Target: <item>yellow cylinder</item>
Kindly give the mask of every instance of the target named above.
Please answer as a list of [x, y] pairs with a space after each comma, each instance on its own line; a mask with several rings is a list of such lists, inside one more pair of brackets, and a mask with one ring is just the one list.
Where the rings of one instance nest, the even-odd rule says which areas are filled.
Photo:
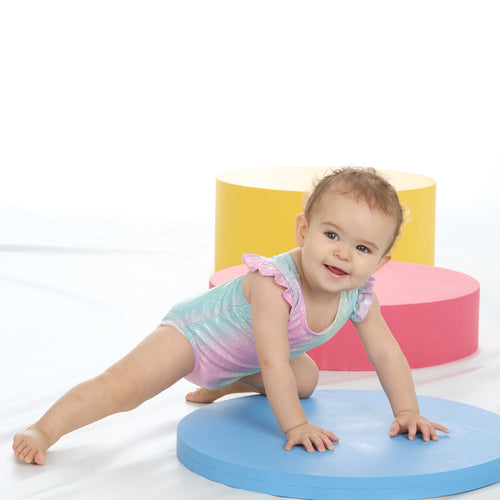
[[[215, 271], [241, 263], [241, 254], [246, 253], [254, 253], [265, 256], [272, 256], [289, 250], [295, 247], [294, 231], [295, 217], [301, 212], [305, 193], [310, 192], [315, 181], [327, 173], [332, 167], [266, 167], [227, 172], [217, 176], [216, 183], [215, 254]], [[409, 217], [404, 226], [402, 234], [393, 250], [393, 260], [434, 265], [436, 182], [431, 178], [416, 174], [387, 170], [379, 170], [395, 187], [404, 208], [408, 210]]]

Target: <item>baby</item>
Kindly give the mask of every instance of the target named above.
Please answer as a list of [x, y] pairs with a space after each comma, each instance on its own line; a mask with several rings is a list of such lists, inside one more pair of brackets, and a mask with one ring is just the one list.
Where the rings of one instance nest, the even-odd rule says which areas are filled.
[[64, 395], [33, 425], [14, 437], [13, 449], [16, 456], [28, 463], [44, 464], [49, 447], [67, 433], [115, 413], [131, 410], [184, 377], [202, 387], [186, 396], [189, 401], [209, 403], [227, 394], [241, 392], [258, 392], [266, 395], [281, 430], [286, 436], [285, 450], [301, 444], [308, 452], [332, 450], [338, 438], [332, 431], [321, 428], [309, 422], [299, 400], [309, 397], [317, 385], [318, 369], [306, 352], [330, 339], [349, 319], [353, 322], [390, 403], [395, 418], [390, 429], [390, 437], [406, 432], [411, 440], [420, 432], [424, 441], [437, 440], [437, 430], [448, 433], [448, 429], [420, 415], [412, 377], [407, 361], [382, 317], [379, 302], [373, 290], [373, 274], [391, 259], [390, 251], [400, 231], [403, 214], [395, 189], [372, 169], [350, 168], [335, 170], [319, 182], [309, 197], [303, 214], [297, 216], [295, 226], [297, 248], [272, 258], [250, 255], [242, 256], [250, 271], [191, 300], [177, 304], [163, 319], [160, 326], [127, 355], [100, 375], [76, 386]]

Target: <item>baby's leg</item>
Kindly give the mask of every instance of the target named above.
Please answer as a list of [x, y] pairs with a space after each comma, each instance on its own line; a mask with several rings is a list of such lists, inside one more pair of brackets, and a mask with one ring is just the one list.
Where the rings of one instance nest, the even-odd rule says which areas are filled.
[[290, 362], [296, 379], [298, 396], [302, 399], [307, 399], [312, 395], [317, 386], [319, 375], [319, 371], [315, 362], [306, 354], [302, 354]]
[[25, 431], [17, 434], [14, 438], [13, 448], [16, 456], [28, 463], [44, 464], [46, 450], [62, 436], [72, 431], [115, 413], [131, 410], [170, 386], [191, 372], [194, 364], [194, 359], [191, 345], [181, 332], [170, 326], [161, 326], [147, 337], [131, 352], [99, 376], [78, 385], [64, 395], [44, 414], [40, 420]]
[[[216, 390], [201, 388], [187, 394], [186, 399], [191, 402], [202, 403], [210, 403], [228, 394], [255, 392], [265, 394], [264, 384], [260, 373], [245, 377], [223, 388]], [[290, 361], [291, 366], [295, 376], [297, 384], [297, 391], [300, 398], [308, 398], [314, 391], [318, 382], [319, 372], [315, 363], [306, 353]]]

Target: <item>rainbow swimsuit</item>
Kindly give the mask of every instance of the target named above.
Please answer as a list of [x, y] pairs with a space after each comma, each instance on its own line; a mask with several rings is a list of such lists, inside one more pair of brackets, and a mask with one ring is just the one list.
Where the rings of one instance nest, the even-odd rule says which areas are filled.
[[[161, 325], [173, 325], [183, 333], [192, 345], [195, 362], [193, 371], [185, 378], [200, 386], [211, 389], [221, 388], [243, 377], [260, 371], [255, 343], [253, 337], [250, 305], [243, 294], [242, 285], [242, 275], [207, 291], [193, 298], [176, 304], [163, 319]], [[307, 325], [305, 305], [299, 273], [292, 258], [288, 253], [268, 258], [246, 253], [242, 259], [250, 271], [258, 271], [264, 276], [273, 276], [277, 284], [284, 288], [283, 297], [291, 305], [288, 333], [290, 349], [290, 360], [325, 342], [335, 335], [349, 319], [358, 322], [364, 319], [372, 303], [374, 278], [373, 277], [360, 288], [341, 292], [337, 314], [332, 324], [321, 332], [314, 332]]]

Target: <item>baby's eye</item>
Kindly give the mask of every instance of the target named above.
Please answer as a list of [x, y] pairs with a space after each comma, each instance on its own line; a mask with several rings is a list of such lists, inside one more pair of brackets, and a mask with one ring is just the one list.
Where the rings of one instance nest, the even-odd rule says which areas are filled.
[[369, 248], [364, 245], [359, 245], [355, 248], [360, 251], [364, 253], [369, 253], [372, 251]]
[[326, 231], [328, 232], [325, 232], [326, 237], [333, 240], [338, 240], [338, 235], [334, 232], [330, 231]]

